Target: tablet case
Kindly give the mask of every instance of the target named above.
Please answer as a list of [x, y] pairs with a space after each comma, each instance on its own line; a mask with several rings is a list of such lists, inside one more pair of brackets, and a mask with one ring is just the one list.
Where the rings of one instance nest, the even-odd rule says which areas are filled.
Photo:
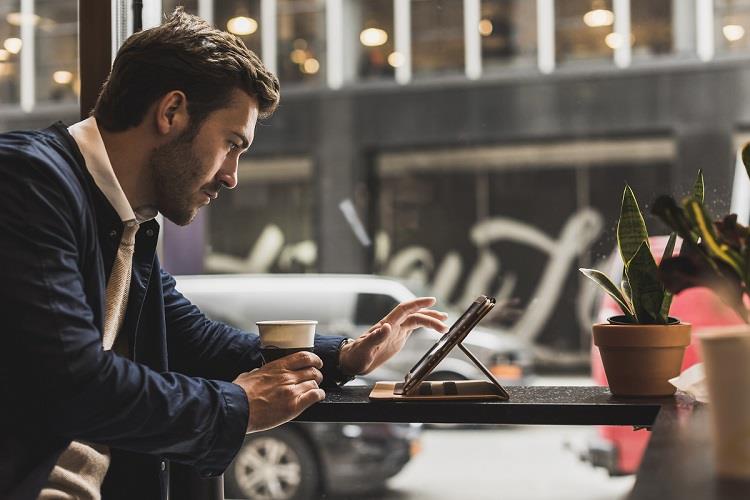
[[396, 388], [404, 382], [385, 381], [376, 383], [369, 396], [372, 401], [426, 401], [471, 400], [496, 400], [505, 401], [509, 400], [509, 395], [495, 377], [462, 343], [456, 344], [478, 368], [484, 373], [488, 380], [430, 381], [424, 381], [420, 383], [416, 391], [410, 395], [395, 394]]

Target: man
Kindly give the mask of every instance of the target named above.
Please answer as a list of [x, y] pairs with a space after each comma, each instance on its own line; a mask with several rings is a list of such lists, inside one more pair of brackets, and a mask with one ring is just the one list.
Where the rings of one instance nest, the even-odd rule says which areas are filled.
[[199, 208], [217, 197], [221, 188], [236, 187], [238, 156], [252, 144], [257, 118], [270, 116], [279, 102], [279, 82], [235, 36], [213, 29], [198, 18], [177, 11], [164, 25], [132, 36], [121, 48], [91, 117], [67, 129], [59, 123], [43, 131], [0, 134], [0, 304], [3, 320], [0, 359], [0, 499], [165, 498], [168, 490], [168, 460], [193, 465], [206, 477], [221, 474], [241, 446], [244, 434], [281, 425], [326, 396], [320, 387], [343, 382], [354, 375], [368, 373], [399, 350], [412, 330], [424, 325], [444, 332], [444, 314], [428, 309], [435, 299], [423, 298], [404, 303], [354, 342], [340, 337], [316, 337], [315, 353], [298, 353], [260, 367], [258, 337], [209, 320], [175, 289], [175, 280], [161, 269], [155, 250], [159, 227], [153, 218], [158, 212], [179, 225], [190, 223]]

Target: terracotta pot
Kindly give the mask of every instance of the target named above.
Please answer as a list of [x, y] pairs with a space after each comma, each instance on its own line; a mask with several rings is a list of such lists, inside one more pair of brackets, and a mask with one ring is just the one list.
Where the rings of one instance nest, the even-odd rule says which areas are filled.
[[676, 388], [667, 381], [679, 375], [686, 346], [690, 343], [691, 324], [681, 323], [664, 325], [612, 324], [594, 324], [593, 329], [594, 344], [599, 348], [611, 393], [616, 396], [668, 396], [674, 394]]

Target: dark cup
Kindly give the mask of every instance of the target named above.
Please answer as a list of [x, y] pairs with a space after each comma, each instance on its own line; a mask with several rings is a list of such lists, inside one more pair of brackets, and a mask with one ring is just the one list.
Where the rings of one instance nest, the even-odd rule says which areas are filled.
[[261, 347], [261, 355], [264, 363], [268, 363], [274, 361], [283, 357], [294, 353], [306, 351], [313, 352], [313, 347], [283, 348], [278, 348], [270, 346], [268, 347]]

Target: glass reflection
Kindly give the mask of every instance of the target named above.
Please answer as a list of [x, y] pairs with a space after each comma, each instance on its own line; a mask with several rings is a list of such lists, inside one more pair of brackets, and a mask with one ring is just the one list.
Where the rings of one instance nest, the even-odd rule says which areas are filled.
[[715, 0], [715, 34], [716, 52], [729, 54], [746, 52], [750, 46], [750, 4], [750, 0]]
[[349, 36], [357, 40], [352, 42], [359, 48], [357, 60], [352, 62], [357, 67], [357, 76], [361, 79], [392, 78], [394, 74], [394, 66], [399, 63], [394, 59], [394, 29], [393, 0], [363, 0], [356, 2], [352, 2], [349, 20], [345, 20], [344, 30], [349, 26], [357, 26], [357, 30]]
[[260, 55], [261, 45], [260, 0], [241, 0], [239, 1], [224, 1], [215, 3], [214, 20], [217, 27], [230, 32], [240, 37], [248, 48]]
[[198, 0], [162, 0], [162, 9], [165, 14], [170, 14], [174, 11], [176, 7], [180, 6], [184, 7], [185, 12], [198, 15]]
[[673, 53], [691, 55], [695, 52], [695, 2], [691, 0], [684, 0], [677, 2], [670, 0], [631, 0], [631, 27], [633, 38], [633, 58], [648, 58]]
[[36, 98], [37, 102], [54, 101], [76, 101], [80, 92], [80, 83], [77, 67], [78, 48], [77, 43], [77, 0], [35, 0], [35, 54]]
[[459, 73], [464, 71], [464, 42], [463, 19], [463, 2], [459, 0], [413, 0], [411, 16], [412, 38], [412, 50], [413, 72], [415, 76], [427, 76], [436, 74], [453, 72]]
[[614, 14], [611, 0], [566, 0], [555, 2], [555, 37], [556, 59], [559, 64], [585, 60], [590, 61], [612, 61], [613, 51], [621, 42], [613, 32]]
[[277, 8], [278, 18], [278, 70], [279, 78], [282, 84], [291, 82], [315, 84], [322, 82], [325, 69], [325, 4], [323, 0], [279, 0]]
[[536, 3], [522, 0], [484, 0], [481, 4], [481, 18], [478, 29], [482, 38], [482, 48], [483, 64], [485, 69], [502, 68], [510, 65], [525, 66], [534, 66], [536, 61], [536, 41], [537, 33], [536, 24], [537, 20]]
[[22, 47], [20, 36], [20, 23], [14, 19], [13, 14], [18, 14], [20, 10], [20, 0], [8, 0], [0, 9], [0, 104], [18, 104], [20, 100], [20, 71], [19, 64]]

